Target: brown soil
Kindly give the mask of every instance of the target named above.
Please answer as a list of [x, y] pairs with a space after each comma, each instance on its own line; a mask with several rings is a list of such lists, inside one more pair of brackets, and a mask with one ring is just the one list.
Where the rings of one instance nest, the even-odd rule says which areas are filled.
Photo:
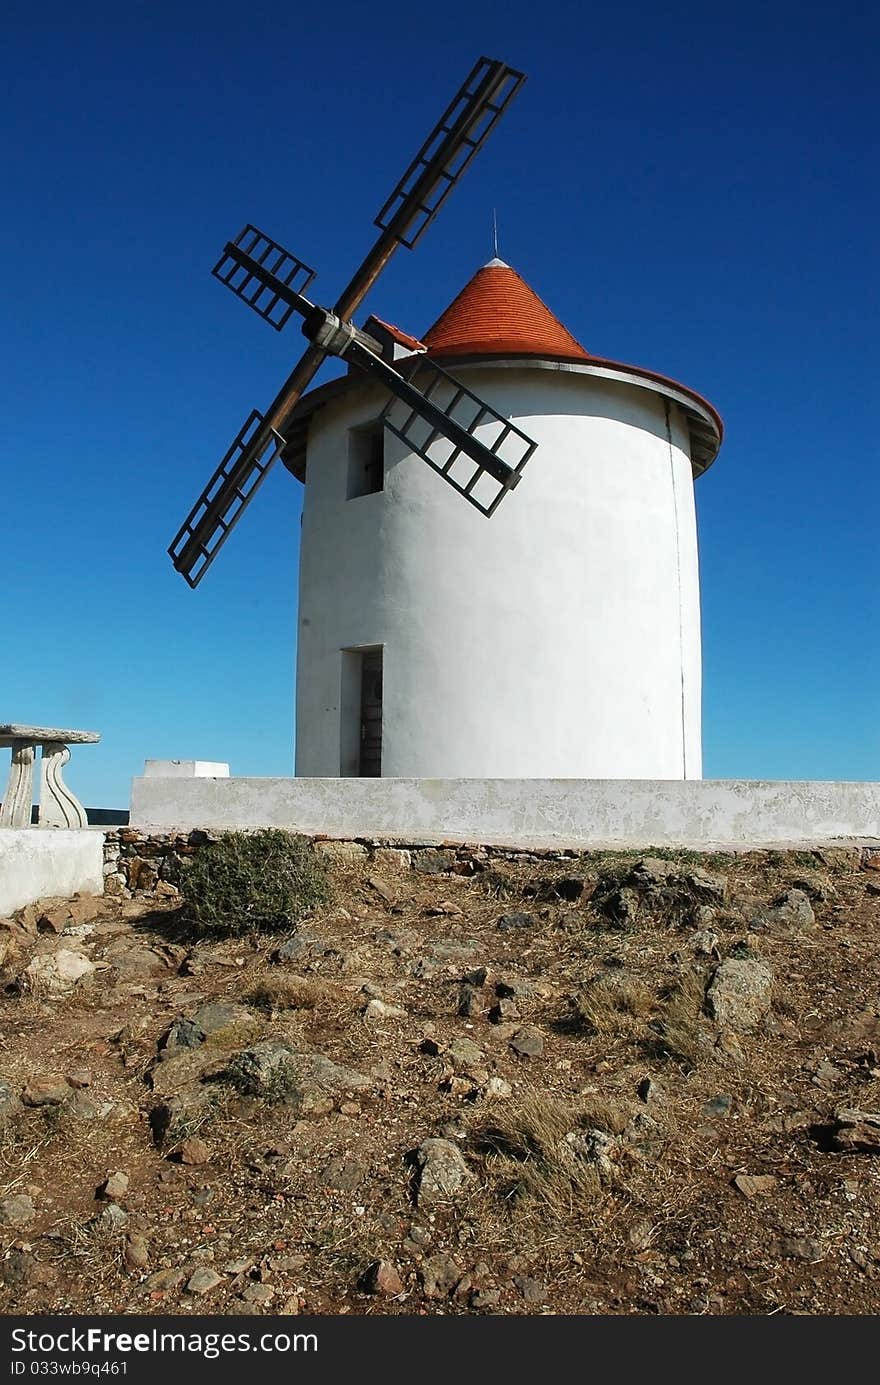
[[[33, 1201], [34, 1217], [0, 1229], [0, 1313], [876, 1314], [880, 1309], [880, 1156], [835, 1147], [836, 1111], [880, 1112], [880, 858], [842, 851], [671, 857], [684, 875], [696, 866], [728, 879], [725, 901], [702, 905], [690, 886], [635, 895], [634, 917], [619, 923], [591, 896], [600, 873], [637, 857], [586, 855], [568, 859], [458, 853], [454, 871], [426, 874], [370, 859], [333, 866], [334, 901], [301, 928], [319, 942], [286, 963], [270, 960], [279, 938], [197, 942], [182, 933], [175, 899], [76, 901], [76, 919], [97, 925], [77, 938], [17, 930], [5, 963], [0, 1074], [16, 1094], [37, 1078], [68, 1079], [69, 1099], [13, 1109], [0, 1132], [0, 1201], [23, 1193]], [[284, 1090], [250, 1097], [214, 1077], [208, 1102], [158, 1146], [149, 1117], [162, 1098], [151, 1086], [160, 1043], [173, 1022], [214, 998], [247, 1004], [265, 1032], [368, 1076], [365, 1089], [334, 1091], [308, 1115], [286, 1102]], [[724, 1027], [707, 1014], [706, 989], [721, 959], [768, 962], [774, 976], [772, 1009], [754, 1028]], [[456, 1142], [473, 1177], [457, 1195], [419, 1205], [414, 1150], [435, 1135]], [[99, 970], [58, 999], [28, 991], [17, 979], [34, 953], [74, 944]], [[96, 1190], [117, 1169], [129, 1175], [116, 1226]], [[816, 921], [766, 910], [792, 887], [810, 901]], [[544, 1054], [523, 1058], [510, 1045], [525, 1025], [539, 1030]], [[202, 1295], [186, 1287], [198, 1268], [215, 1270], [220, 1282]], [[364, 1275], [376, 1261], [390, 1262], [379, 1278], [387, 1289], [368, 1291]], [[372, 998], [405, 1012], [369, 1018], [362, 1013]], [[186, 1135], [205, 1142], [187, 1147], [202, 1163], [182, 1163], [175, 1154]], [[465, 1037], [485, 1056], [448, 1051]], [[525, 913], [521, 926], [499, 927], [499, 919]]]

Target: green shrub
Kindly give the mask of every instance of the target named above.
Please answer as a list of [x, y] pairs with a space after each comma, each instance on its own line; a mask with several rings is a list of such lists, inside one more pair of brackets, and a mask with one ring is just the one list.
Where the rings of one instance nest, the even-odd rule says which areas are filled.
[[184, 917], [198, 932], [234, 936], [263, 931], [284, 931], [330, 896], [326, 865], [306, 838], [281, 830], [269, 829], [253, 832], [230, 832], [200, 849], [181, 878]]

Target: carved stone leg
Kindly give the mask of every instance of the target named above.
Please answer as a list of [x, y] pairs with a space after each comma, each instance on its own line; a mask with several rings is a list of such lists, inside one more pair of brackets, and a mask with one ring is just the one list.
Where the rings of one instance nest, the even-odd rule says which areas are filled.
[[34, 745], [12, 745], [12, 762], [7, 786], [0, 811], [0, 826], [5, 827], [22, 828], [30, 826], [33, 789], [33, 773], [35, 754]]
[[83, 807], [62, 781], [61, 771], [70, 759], [70, 750], [62, 743], [45, 743], [42, 747], [40, 771], [40, 787], [38, 825], [44, 827], [84, 828], [88, 826], [87, 816]]

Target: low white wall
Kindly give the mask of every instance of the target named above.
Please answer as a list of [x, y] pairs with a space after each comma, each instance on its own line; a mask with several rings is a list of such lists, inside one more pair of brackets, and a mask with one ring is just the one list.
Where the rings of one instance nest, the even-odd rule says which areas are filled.
[[0, 828], [0, 916], [7, 916], [17, 909], [44, 897], [67, 897], [76, 893], [101, 895], [104, 891], [103, 862], [103, 832], [92, 830], [23, 828]]
[[245, 828], [273, 826], [333, 836], [402, 837], [411, 840], [454, 839], [483, 842], [577, 845], [738, 845], [832, 841], [837, 839], [880, 840], [880, 782], [681, 780], [231, 778], [225, 781], [142, 778], [133, 780], [130, 823], [137, 828]]

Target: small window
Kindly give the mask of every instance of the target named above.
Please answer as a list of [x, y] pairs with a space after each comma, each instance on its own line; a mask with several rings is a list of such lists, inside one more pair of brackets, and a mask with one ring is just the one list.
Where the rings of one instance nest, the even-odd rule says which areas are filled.
[[365, 427], [349, 430], [349, 454], [347, 499], [380, 492], [384, 489], [384, 427], [380, 421]]

